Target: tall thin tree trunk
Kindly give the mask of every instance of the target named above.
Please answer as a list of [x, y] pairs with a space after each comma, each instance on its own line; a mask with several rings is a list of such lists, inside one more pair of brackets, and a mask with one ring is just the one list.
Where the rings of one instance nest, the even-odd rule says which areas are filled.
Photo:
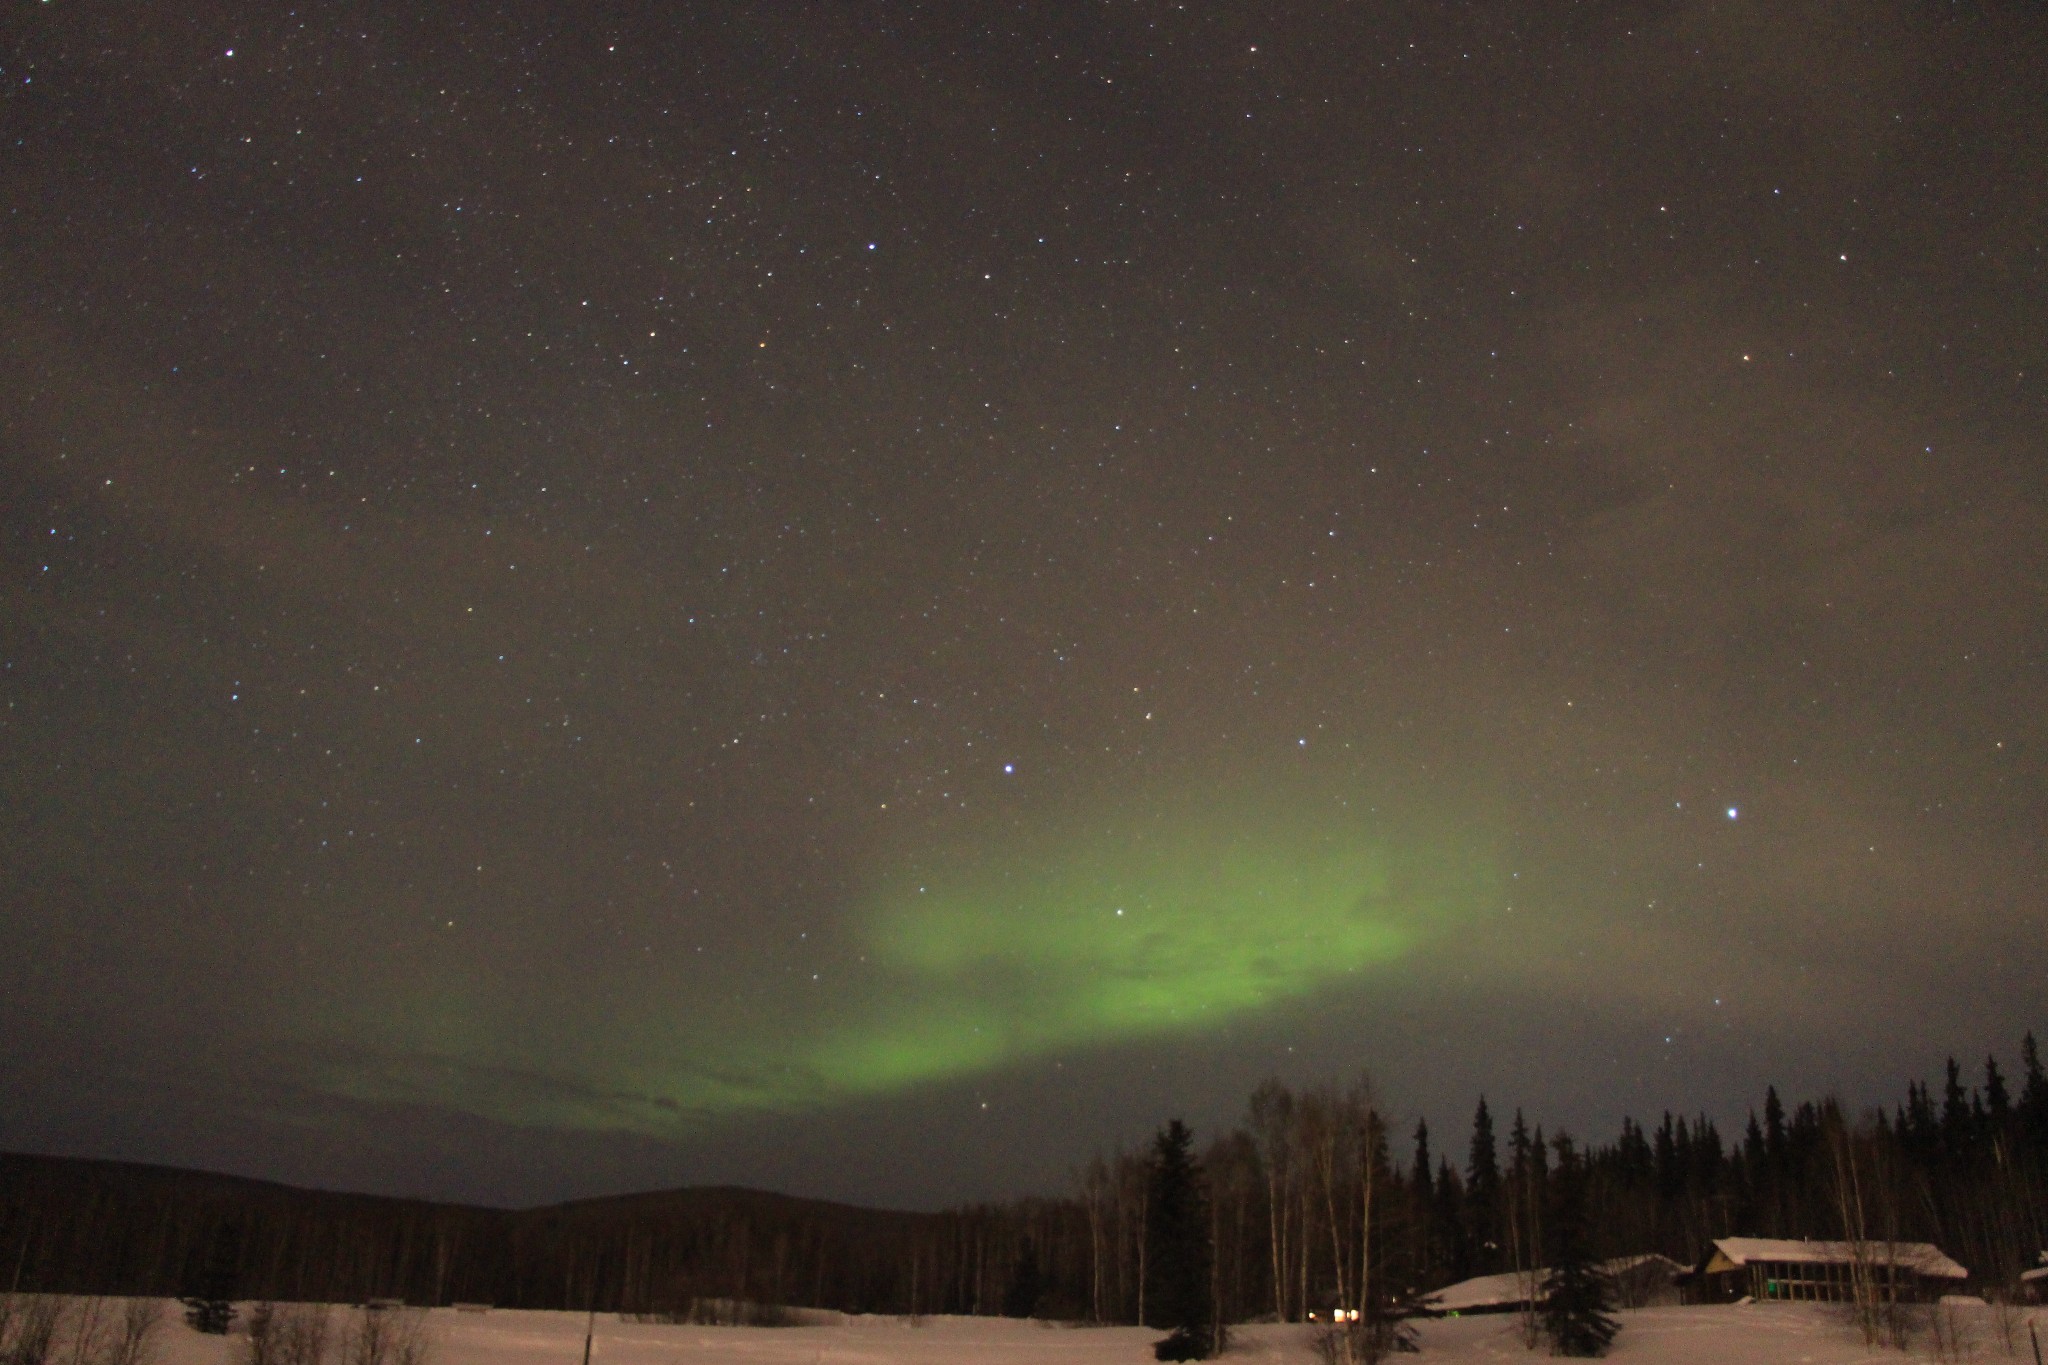
[[1367, 1113], [1361, 1168], [1361, 1205], [1360, 1256], [1356, 1280], [1357, 1290], [1357, 1306], [1362, 1322], [1372, 1309], [1370, 1300], [1373, 1202], [1375, 1190], [1374, 1147], [1371, 1115]]
[[1313, 1197], [1308, 1181], [1304, 1178], [1298, 1180], [1301, 1195], [1297, 1242], [1299, 1279], [1295, 1306], [1304, 1320], [1308, 1313], [1311, 1254], [1311, 1240], [1310, 1232], [1313, 1215]]
[[1139, 1221], [1137, 1243], [1137, 1319], [1139, 1324], [1145, 1324], [1146, 1290], [1146, 1253], [1149, 1236], [1149, 1181], [1147, 1181], [1138, 1198]]
[[1269, 1159], [1266, 1164], [1266, 1172], [1269, 1207], [1269, 1231], [1275, 1318], [1281, 1322], [1289, 1321], [1286, 1302], [1285, 1245], [1284, 1221], [1285, 1217], [1285, 1203], [1281, 1183], [1281, 1174], [1276, 1168], [1276, 1163]]

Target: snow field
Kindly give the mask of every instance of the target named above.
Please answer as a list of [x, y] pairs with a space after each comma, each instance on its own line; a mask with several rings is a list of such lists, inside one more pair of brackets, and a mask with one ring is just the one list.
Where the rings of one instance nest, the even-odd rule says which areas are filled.
[[[931, 1317], [916, 1325], [897, 1317], [821, 1315], [824, 1325], [783, 1328], [714, 1327], [622, 1322], [616, 1315], [598, 1314], [590, 1365], [1138, 1365], [1152, 1360], [1150, 1346], [1162, 1334], [1149, 1329], [1067, 1327], [1006, 1319]], [[1638, 1365], [1903, 1365], [1935, 1359], [1926, 1339], [1907, 1352], [1867, 1347], [1838, 1310], [1823, 1304], [1652, 1307], [1618, 1314], [1624, 1326], [1608, 1359]], [[506, 1310], [479, 1313], [436, 1308], [425, 1315], [432, 1348], [426, 1365], [581, 1365], [586, 1317], [576, 1313]], [[1418, 1365], [1550, 1360], [1544, 1349], [1524, 1350], [1511, 1315], [1486, 1315], [1422, 1322]], [[186, 1328], [174, 1304], [168, 1306], [153, 1365], [246, 1365], [245, 1340], [205, 1336]], [[1309, 1364], [1317, 1359], [1310, 1343], [1313, 1327], [1265, 1324], [1235, 1328], [1225, 1362]], [[1956, 1308], [1966, 1335], [1967, 1359], [1977, 1365], [2032, 1364], [2025, 1323], [2019, 1325], [2016, 1356], [2005, 1353], [1989, 1308], [1973, 1303]], [[2035, 1309], [2035, 1329], [2048, 1335], [2048, 1309]]]

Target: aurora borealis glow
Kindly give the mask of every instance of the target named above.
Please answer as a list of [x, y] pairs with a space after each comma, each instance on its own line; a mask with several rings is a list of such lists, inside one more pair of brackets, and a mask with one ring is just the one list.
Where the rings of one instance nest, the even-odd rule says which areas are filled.
[[1764, 4], [873, 6], [170, 7], [53, 0], [0, 21], [0, 1148], [133, 1158], [353, 1188], [510, 1202], [717, 1182], [912, 1206], [1060, 1187], [1073, 1165], [1176, 1114], [1208, 1133], [1268, 1074], [1304, 1085], [1368, 1070], [1400, 1123], [1470, 1114], [1474, 1095], [1583, 1132], [1668, 1108], [1735, 1119], [1764, 1087], [1859, 1101], [2047, 1026], [2042, 668], [2048, 656], [2048, 179], [2048, 16], [2039, 5], [1864, 6], [1856, 18]]
[[1373, 976], [1497, 902], [1495, 880], [1480, 850], [1442, 845], [1432, 857], [1393, 852], [1375, 842], [1360, 821], [1305, 815], [1292, 825], [1249, 811], [1196, 813], [1185, 800], [1171, 818], [1110, 834], [1041, 836], [1027, 852], [996, 860], [967, 853], [937, 860], [939, 867], [890, 877], [854, 916], [851, 985], [821, 985], [755, 1016], [743, 1005], [679, 1011], [648, 1003], [603, 1054], [554, 1059], [560, 1078], [519, 1074], [517, 1056], [495, 1053], [499, 1030], [462, 1029], [423, 1006], [416, 1035], [386, 1042], [405, 1065], [349, 1063], [329, 1073], [330, 1082], [364, 1099], [450, 1098], [504, 1121], [665, 1134], [736, 1111], [803, 1112], [852, 1098], [894, 1094], [1109, 1042], [1210, 1035], [1234, 1022], [1346, 987], [1369, 989]]
[[1211, 1032], [1234, 1019], [1304, 998], [1399, 959], [1461, 911], [1470, 914], [1482, 878], [1475, 867], [1448, 885], [1396, 877], [1389, 856], [1341, 830], [1252, 833], [1260, 822], [1249, 818], [1169, 831], [1148, 847], [1092, 848], [1017, 860], [1001, 871], [978, 870], [964, 886], [899, 884], [865, 930], [869, 951], [889, 982], [886, 998], [909, 1006], [864, 1028], [837, 1025], [809, 1064], [825, 1095], [887, 1091], [1102, 1042]]

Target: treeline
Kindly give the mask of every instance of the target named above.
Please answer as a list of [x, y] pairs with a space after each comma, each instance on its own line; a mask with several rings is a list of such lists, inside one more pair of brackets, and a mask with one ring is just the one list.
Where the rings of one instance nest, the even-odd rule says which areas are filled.
[[[1244, 1126], [1213, 1141], [1204, 1158], [1215, 1211], [1219, 1297], [1232, 1320], [1268, 1313], [1292, 1320], [1319, 1306], [1398, 1302], [1470, 1276], [1534, 1270], [1557, 1255], [1554, 1219], [1565, 1165], [1582, 1186], [1589, 1253], [1597, 1260], [1653, 1252], [1694, 1264], [1715, 1237], [1731, 1235], [1929, 1241], [1955, 1256], [1983, 1286], [2009, 1288], [2048, 1248], [2048, 1077], [2031, 1033], [2022, 1044], [2017, 1089], [1992, 1057], [1973, 1086], [1951, 1058], [1938, 1100], [1927, 1084], [1914, 1083], [1898, 1106], [1851, 1117], [1834, 1100], [1806, 1101], [1788, 1113], [1774, 1087], [1731, 1142], [1710, 1118], [1663, 1115], [1654, 1129], [1627, 1117], [1610, 1144], [1585, 1147], [1512, 1116], [1503, 1135], [1484, 1097], [1455, 1153], [1434, 1148], [1426, 1122], [1405, 1134], [1405, 1161], [1390, 1155], [1392, 1135], [1367, 1086], [1294, 1092], [1272, 1081], [1253, 1094]], [[1082, 1203], [1114, 1202], [1123, 1183], [1097, 1167], [1083, 1180]]]
[[1994, 1056], [1985, 1058], [1979, 1084], [1969, 1084], [1955, 1059], [1949, 1059], [1939, 1101], [1926, 1083], [1910, 1083], [1902, 1103], [1853, 1117], [1831, 1100], [1802, 1103], [1788, 1114], [1774, 1088], [1767, 1091], [1761, 1113], [1751, 1112], [1741, 1136], [1726, 1144], [1713, 1122], [1699, 1117], [1690, 1125], [1667, 1114], [1653, 1133], [1625, 1120], [1620, 1139], [1595, 1157], [1596, 1221], [1607, 1238], [1685, 1258], [1696, 1255], [1713, 1236], [1838, 1237], [1858, 1235], [1937, 1243], [1985, 1285], [2009, 1285], [2048, 1248], [2048, 1079], [2032, 1034], [2023, 1040], [2017, 1096]]
[[[21, 1291], [337, 1302], [401, 1299], [416, 1306], [471, 1302], [517, 1307], [679, 1314], [700, 1300], [820, 1306], [851, 1311], [907, 1311], [920, 1296], [931, 1312], [998, 1311], [1002, 1286], [971, 1275], [986, 1259], [985, 1215], [892, 1213], [737, 1189], [696, 1189], [515, 1211], [314, 1191], [232, 1177], [113, 1162], [0, 1155], [0, 1273]], [[1009, 1223], [1030, 1221], [1022, 1207], [1007, 1211]]]
[[[1216, 1315], [1226, 1322], [1345, 1306], [1387, 1310], [1467, 1275], [1534, 1270], [1553, 1259], [1559, 1189], [1577, 1188], [1594, 1258], [1657, 1252], [1692, 1263], [1715, 1236], [1839, 1237], [1849, 1233], [1936, 1242], [1987, 1283], [2010, 1283], [2048, 1244], [2048, 1079], [2030, 1035], [2013, 1082], [1992, 1058], [1969, 1081], [1952, 1061], [1938, 1093], [1917, 1082], [1895, 1108], [1854, 1118], [1826, 1099], [1786, 1108], [1773, 1088], [1733, 1140], [1709, 1118], [1663, 1115], [1653, 1127], [1627, 1118], [1612, 1143], [1585, 1147], [1479, 1102], [1469, 1130], [1439, 1147], [1425, 1123], [1396, 1132], [1369, 1088], [1260, 1086], [1238, 1128], [1212, 1138], [1199, 1159]], [[247, 1180], [123, 1164], [17, 1156], [0, 1157], [0, 1270], [21, 1290], [359, 1302], [375, 1299], [685, 1315], [712, 1301], [889, 1313], [1011, 1314], [1123, 1323], [1148, 1317], [1146, 1251], [1153, 1155], [1143, 1150], [1104, 1154], [1077, 1171], [1069, 1194], [925, 1214], [885, 1212], [739, 1190], [686, 1190], [512, 1211], [308, 1191]]]

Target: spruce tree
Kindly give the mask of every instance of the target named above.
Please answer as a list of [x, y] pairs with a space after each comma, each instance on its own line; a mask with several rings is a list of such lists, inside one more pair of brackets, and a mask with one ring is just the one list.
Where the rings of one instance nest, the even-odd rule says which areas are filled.
[[1427, 1120], [1418, 1120], [1415, 1135], [1415, 1149], [1411, 1193], [1417, 1239], [1416, 1247], [1417, 1273], [1423, 1282], [1433, 1284], [1441, 1282], [1439, 1269], [1440, 1255], [1434, 1225], [1435, 1190]]
[[2007, 1086], [1994, 1057], [1987, 1056], [1985, 1063], [1986, 1080], [1984, 1090], [1985, 1105], [1988, 1117], [1995, 1132], [2002, 1136], [2011, 1119], [2011, 1104]]
[[1653, 1180], [1655, 1159], [1650, 1143], [1641, 1126], [1625, 1115], [1622, 1122], [1622, 1132], [1617, 1144], [1616, 1152], [1625, 1181], [1630, 1187], [1640, 1189], [1647, 1188]]
[[1434, 1207], [1432, 1215], [1439, 1251], [1439, 1269], [1452, 1283], [1471, 1275], [1469, 1244], [1464, 1232], [1464, 1191], [1458, 1175], [1446, 1157], [1440, 1157], [1434, 1184]]
[[1543, 1331], [1550, 1341], [1553, 1354], [1570, 1357], [1596, 1357], [1604, 1354], [1620, 1327], [1611, 1314], [1611, 1286], [1590, 1259], [1585, 1167], [1570, 1138], [1560, 1133], [1555, 1142], [1557, 1164], [1549, 1229], [1553, 1253], [1550, 1273], [1544, 1284]]
[[2034, 1035], [2030, 1031], [2024, 1038], [2022, 1049], [2022, 1086], [2017, 1109], [2029, 1143], [2038, 1153], [2048, 1156], [2048, 1070], [2044, 1070]]
[[1743, 1142], [1743, 1158], [1748, 1176], [1753, 1183], [1765, 1166], [1766, 1141], [1755, 1112], [1751, 1108]]
[[1034, 1243], [1028, 1236], [1022, 1243], [1009, 1287], [1005, 1291], [1003, 1313], [1007, 1318], [1030, 1318], [1035, 1315], [1047, 1286]]
[[1900, 1133], [1913, 1159], [1922, 1166], [1931, 1166], [1937, 1159], [1940, 1147], [1940, 1129], [1928, 1087], [1923, 1083], [1908, 1083], [1905, 1121]]
[[234, 1298], [237, 1286], [241, 1241], [239, 1230], [231, 1223], [216, 1228], [206, 1263], [181, 1299], [187, 1323], [198, 1332], [224, 1336], [230, 1331], [235, 1317]]
[[1491, 1273], [1499, 1268], [1500, 1176], [1494, 1128], [1489, 1109], [1482, 1095], [1477, 1107], [1469, 1149], [1466, 1179], [1467, 1212], [1474, 1267], [1477, 1273]]
[[1177, 1361], [1208, 1359], [1218, 1349], [1211, 1281], [1211, 1227], [1201, 1173], [1191, 1153], [1192, 1133], [1176, 1118], [1156, 1136], [1153, 1146], [1145, 1235], [1146, 1326], [1169, 1329], [1170, 1335], [1154, 1345], [1157, 1359]]
[[1765, 1139], [1766, 1151], [1774, 1177], [1783, 1176], [1786, 1162], [1786, 1137], [1784, 1109], [1774, 1086], [1768, 1086], [1765, 1101]]
[[1949, 1162], [1959, 1164], [1968, 1153], [1974, 1136], [1974, 1126], [1971, 1120], [1969, 1097], [1961, 1082], [1959, 1065], [1951, 1055], [1946, 1061], [1946, 1073], [1940, 1123], [1941, 1139], [1945, 1156]]
[[1674, 1121], [1673, 1115], [1667, 1110], [1655, 1137], [1654, 1152], [1655, 1179], [1659, 1198], [1667, 1204], [1675, 1200], [1683, 1189], [1684, 1173], [1680, 1158], [1680, 1150], [1683, 1139], [1682, 1121]]

